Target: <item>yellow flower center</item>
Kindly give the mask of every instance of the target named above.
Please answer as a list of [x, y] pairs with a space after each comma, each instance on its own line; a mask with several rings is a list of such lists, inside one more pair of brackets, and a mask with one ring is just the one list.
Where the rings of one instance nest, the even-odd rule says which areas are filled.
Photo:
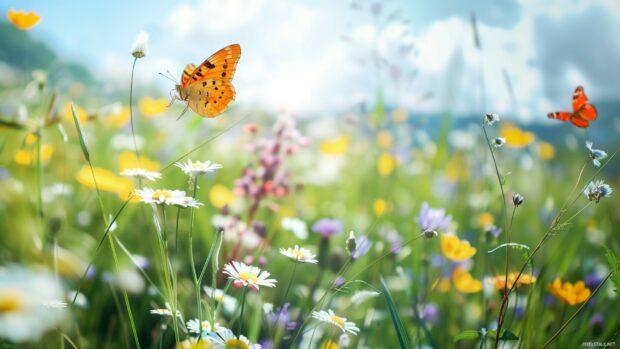
[[255, 284], [259, 281], [258, 280], [257, 276], [251, 273], [247, 272], [240, 272], [238, 278], [239, 276], [239, 279], [251, 284]]
[[341, 317], [334, 315], [330, 315], [330, 317], [331, 321], [332, 321], [342, 328], [346, 327], [345, 326], [345, 320]]
[[21, 294], [18, 290], [7, 290], [9, 291], [4, 291], [0, 293], [0, 314], [3, 314], [16, 312], [24, 306], [23, 298]]
[[204, 164], [200, 162], [194, 162], [196, 163], [192, 163], [191, 168], [192, 166], [192, 169], [198, 170], [202, 170], [204, 166]]
[[305, 260], [305, 258], [303, 252], [299, 250], [293, 250], [292, 253], [296, 260], [301, 261]]
[[213, 297], [216, 301], [221, 302], [225, 301], [224, 300], [224, 295], [222, 294], [220, 295], [214, 295], [214, 297]]
[[158, 191], [154, 191], [151, 198], [154, 200], [160, 200], [161, 197], [163, 197], [167, 199], [172, 197], [172, 195], [170, 192], [161, 190], [156, 190]]
[[227, 349], [249, 349], [249, 346], [243, 341], [239, 339], [233, 338], [234, 339], [230, 339], [225, 342], [225, 345]]

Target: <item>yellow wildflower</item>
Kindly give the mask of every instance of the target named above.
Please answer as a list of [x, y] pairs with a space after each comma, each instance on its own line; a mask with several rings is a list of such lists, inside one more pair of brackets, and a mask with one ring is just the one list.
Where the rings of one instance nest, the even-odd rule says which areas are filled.
[[122, 170], [128, 169], [141, 168], [145, 170], [154, 172], [158, 172], [160, 168], [160, 164], [156, 161], [140, 155], [140, 159], [137, 158], [135, 152], [131, 151], [124, 151], [119, 154], [118, 163], [118, 167], [119, 171], [124, 171]]
[[396, 160], [391, 154], [387, 153], [383, 153], [379, 156], [377, 164], [377, 169], [380, 175], [382, 176], [386, 176], [390, 175], [393, 171], [396, 165]]
[[568, 282], [562, 283], [560, 278], [556, 276], [556, 278], [553, 282], [549, 287], [549, 291], [561, 301], [566, 304], [571, 305], [575, 305], [581, 303], [585, 301], [589, 298], [591, 293], [590, 289], [586, 287], [584, 281], [579, 281], [574, 284]]
[[[84, 123], [88, 121], [89, 117], [88, 118], [88, 113], [82, 108], [76, 104], [74, 104], [74, 108], [76, 112], [76, 114], [80, 123]], [[72, 112], [71, 107], [71, 103], [66, 103], [64, 106], [63, 110], [64, 112], [64, 116], [73, 123], [74, 121]]]
[[384, 214], [387, 211], [388, 207], [388, 202], [382, 198], [378, 198], [374, 200], [373, 205], [373, 209], [374, 213], [376, 216], [380, 216]]
[[539, 142], [536, 149], [539, 157], [544, 160], [549, 160], [553, 158], [555, 154], [555, 150], [552, 144], [545, 142]]
[[104, 123], [106, 126], [113, 127], [119, 129], [123, 127], [130, 119], [130, 113], [128, 107], [122, 107], [106, 116], [104, 119]]
[[446, 174], [449, 179], [455, 182], [458, 181], [463, 181], [469, 178], [469, 168], [464, 164], [463, 154], [459, 152], [452, 156], [449, 161], [446, 167]]
[[[36, 162], [37, 152], [37, 148], [35, 148], [30, 151], [22, 149], [15, 152], [14, 156], [14, 160], [17, 164], [21, 165], [26, 166], [30, 165]], [[53, 154], [53, 146], [50, 144], [43, 144], [41, 147], [41, 162], [45, 163], [50, 160]]]
[[442, 251], [445, 257], [453, 261], [462, 261], [472, 257], [476, 254], [476, 248], [472, 247], [468, 241], [464, 240], [460, 240], [457, 236], [450, 234], [442, 234], [440, 238], [440, 243]]
[[406, 110], [402, 108], [396, 108], [392, 113], [392, 121], [395, 123], [401, 123], [406, 121], [408, 116]]
[[474, 278], [468, 271], [461, 267], [456, 267], [453, 271], [452, 277], [454, 285], [457, 290], [462, 293], [474, 293], [478, 292], [482, 290], [482, 282]]
[[320, 346], [320, 349], [340, 349], [340, 348], [337, 343], [331, 340], [329, 340], [325, 342]]
[[377, 135], [377, 143], [380, 149], [389, 149], [393, 144], [393, 138], [390, 132], [386, 131], [380, 131]]
[[[513, 272], [508, 274], [508, 278], [507, 281], [505, 275], [496, 275], [493, 279], [493, 283], [496, 290], [503, 290], [506, 285], [508, 289], [511, 289], [517, 278], [518, 274], [517, 272]], [[536, 282], [536, 277], [530, 274], [522, 274], [517, 281], [515, 287], [519, 288], [523, 285], [528, 285], [532, 284]]]
[[483, 212], [479, 217], [479, 225], [481, 228], [485, 228], [493, 224], [494, 222], [494, 218], [492, 214], [487, 212]]
[[505, 138], [507, 145], [511, 147], [518, 148], [524, 147], [531, 144], [534, 141], [535, 137], [533, 133], [521, 130], [520, 128], [513, 124], [509, 123], [504, 123], [500, 131], [501, 138]]
[[7, 16], [8, 21], [12, 23], [16, 27], [21, 30], [26, 30], [30, 29], [39, 23], [41, 17], [37, 13], [32, 11], [28, 12], [22, 11], [18, 11], [13, 9], [9, 9]]
[[160, 98], [158, 99], [144, 98], [139, 101], [139, 109], [142, 115], [149, 117], [154, 117], [164, 112], [169, 104], [168, 100]]
[[235, 202], [236, 198], [234, 194], [231, 190], [226, 187], [222, 185], [216, 184], [211, 189], [209, 194], [209, 198], [212, 205], [217, 208], [221, 208], [227, 205], [231, 205]]
[[78, 172], [76, 176], [77, 181], [84, 186], [92, 189], [96, 188], [95, 184], [95, 178], [96, 178], [96, 184], [99, 190], [109, 192], [116, 193], [123, 200], [128, 198], [133, 189], [133, 185], [131, 179], [117, 175], [105, 169], [96, 167], [93, 167], [94, 179], [89, 166], [84, 165]]
[[195, 338], [190, 338], [178, 343], [179, 344], [175, 347], [178, 349], [210, 349], [215, 348], [215, 346], [211, 341], [207, 340], [199, 340]]
[[331, 155], [341, 155], [347, 152], [349, 141], [349, 137], [346, 135], [342, 135], [333, 139], [322, 141], [319, 146], [320, 152], [324, 154]]
[[25, 142], [27, 145], [31, 145], [35, 143], [37, 141], [38, 137], [35, 133], [29, 133], [26, 137]]

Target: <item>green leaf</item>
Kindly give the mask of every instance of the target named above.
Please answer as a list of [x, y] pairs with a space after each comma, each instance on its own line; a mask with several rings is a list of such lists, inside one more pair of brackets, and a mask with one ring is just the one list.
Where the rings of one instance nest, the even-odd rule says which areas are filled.
[[506, 247], [510, 247], [519, 250], [525, 250], [529, 251], [530, 249], [530, 247], [526, 245], [517, 243], [504, 243], [489, 251], [488, 252], [488, 253], [492, 253], [500, 249]]
[[17, 122], [1, 119], [0, 120], [0, 126], [16, 129], [21, 130], [25, 129], [25, 126]]
[[456, 342], [462, 340], [472, 340], [476, 339], [481, 338], [481, 334], [479, 331], [475, 330], [465, 330], [454, 337], [453, 341]]
[[71, 109], [74, 122], [79, 136], [80, 144], [83, 153], [87, 161], [90, 163], [90, 157], [88, 149], [86, 140], [83, 132], [82, 127], [77, 116], [73, 103], [71, 103]]
[[410, 348], [412, 347], [405, 328], [402, 323], [399, 316], [397, 309], [390, 292], [386, 285], [385, 281], [382, 276], [380, 280], [382, 291], [387, 302], [391, 317], [393, 323], [397, 333], [397, 335], [401, 348]]
[[613, 252], [606, 245], [602, 245], [605, 251], [605, 256], [610, 267], [612, 275], [611, 278], [614, 283], [616, 287], [615, 291], [617, 294], [620, 290], [620, 266], [617, 258]]
[[[516, 340], [520, 339], [513, 333], [509, 331], [504, 329], [502, 332], [501, 337], [500, 335], [499, 340], [506, 340], [504, 341], [512, 340]], [[487, 336], [490, 338], [494, 338], [496, 334], [496, 330], [489, 330]]]

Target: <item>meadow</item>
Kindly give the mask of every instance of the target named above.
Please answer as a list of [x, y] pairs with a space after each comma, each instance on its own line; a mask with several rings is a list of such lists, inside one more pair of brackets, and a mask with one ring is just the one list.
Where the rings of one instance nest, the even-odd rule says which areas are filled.
[[[520, 124], [519, 119], [485, 110], [472, 117], [459, 119], [450, 111], [430, 117], [381, 103], [388, 88], [379, 89], [367, 104], [326, 117], [298, 116], [293, 112], [270, 113], [232, 102], [227, 110], [216, 118], [201, 118], [181, 100], [171, 104], [165, 92], [134, 87], [133, 69], [127, 88], [116, 95], [98, 95], [96, 87], [73, 81], [60, 90], [57, 72], [50, 70], [21, 71], [14, 84], [3, 86], [0, 95], [0, 346], [8, 348], [561, 348], [614, 345], [620, 332], [619, 209], [614, 189], [618, 187], [618, 129], [598, 122], [618, 116], [613, 109], [599, 108], [598, 119], [584, 129], [561, 121], [543, 129]], [[148, 56], [148, 39], [139, 37], [133, 47], [128, 39], [127, 64], [137, 69]], [[17, 17], [11, 23], [20, 30], [28, 29], [29, 17]]]

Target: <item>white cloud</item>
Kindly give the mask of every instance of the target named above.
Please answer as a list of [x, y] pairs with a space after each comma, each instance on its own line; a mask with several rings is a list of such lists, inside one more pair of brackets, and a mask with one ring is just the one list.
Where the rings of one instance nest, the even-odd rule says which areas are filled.
[[189, 35], [199, 32], [217, 34], [239, 28], [257, 19], [265, 4], [265, 0], [259, 0], [245, 1], [241, 0], [209, 1], [199, 1], [194, 5], [182, 4], [173, 11], [169, 18], [169, 22], [174, 30], [177, 37], [183, 39], [187, 39]]
[[[370, 55], [373, 42], [378, 41], [380, 55], [398, 61], [400, 69], [417, 69], [420, 73], [411, 85], [391, 86], [387, 74], [383, 78], [388, 103], [426, 112], [436, 112], [451, 108], [457, 114], [491, 111], [520, 117], [525, 120], [541, 120], [548, 111], [569, 105], [572, 86], [580, 82], [596, 85], [604, 78], [586, 71], [582, 62], [566, 61], [553, 79], [549, 75], [544, 49], [535, 44], [543, 38], [552, 44], [563, 32], [541, 32], [540, 23], [547, 20], [570, 29], [574, 18], [594, 7], [609, 9], [608, 22], [620, 11], [620, 5], [611, 0], [565, 2], [556, 0], [542, 4], [533, 0], [518, 0], [521, 6], [519, 18], [512, 27], [491, 25], [479, 20], [478, 28], [482, 44], [482, 53], [474, 47], [470, 19], [454, 16], [432, 21], [430, 25], [414, 30], [412, 26], [394, 23], [378, 31], [369, 18], [366, 22], [344, 5], [321, 1], [311, 4], [280, 0], [247, 2], [239, 0], [220, 2], [199, 0], [194, 3], [180, 5], [169, 15], [161, 42], [165, 42], [169, 58], [141, 62], [141, 74], [155, 74], [168, 68], [177, 76], [185, 63], [197, 63], [226, 44], [238, 41], [242, 47], [242, 55], [234, 81], [239, 103], [274, 110], [285, 108], [297, 113], [307, 113], [348, 109], [363, 98], [372, 104], [377, 81]], [[129, 69], [124, 58], [104, 57], [104, 73], [126, 79], [126, 71], [119, 72], [119, 66]], [[396, 48], [404, 43], [414, 43], [419, 56], [393, 56]], [[516, 101], [512, 102], [504, 77], [504, 70], [510, 78]], [[485, 106], [481, 105], [481, 77], [484, 72]], [[610, 39], [610, 33], [600, 33], [606, 26], [598, 26], [599, 40]], [[420, 103], [420, 97], [428, 92], [432, 93], [432, 98]], [[340, 39], [346, 35], [354, 44]], [[610, 61], [617, 52], [610, 49]], [[566, 47], [567, 53], [576, 48]], [[352, 17], [358, 22], [349, 23]], [[620, 29], [616, 23], [611, 28]], [[588, 91], [598, 92], [595, 87]]]

